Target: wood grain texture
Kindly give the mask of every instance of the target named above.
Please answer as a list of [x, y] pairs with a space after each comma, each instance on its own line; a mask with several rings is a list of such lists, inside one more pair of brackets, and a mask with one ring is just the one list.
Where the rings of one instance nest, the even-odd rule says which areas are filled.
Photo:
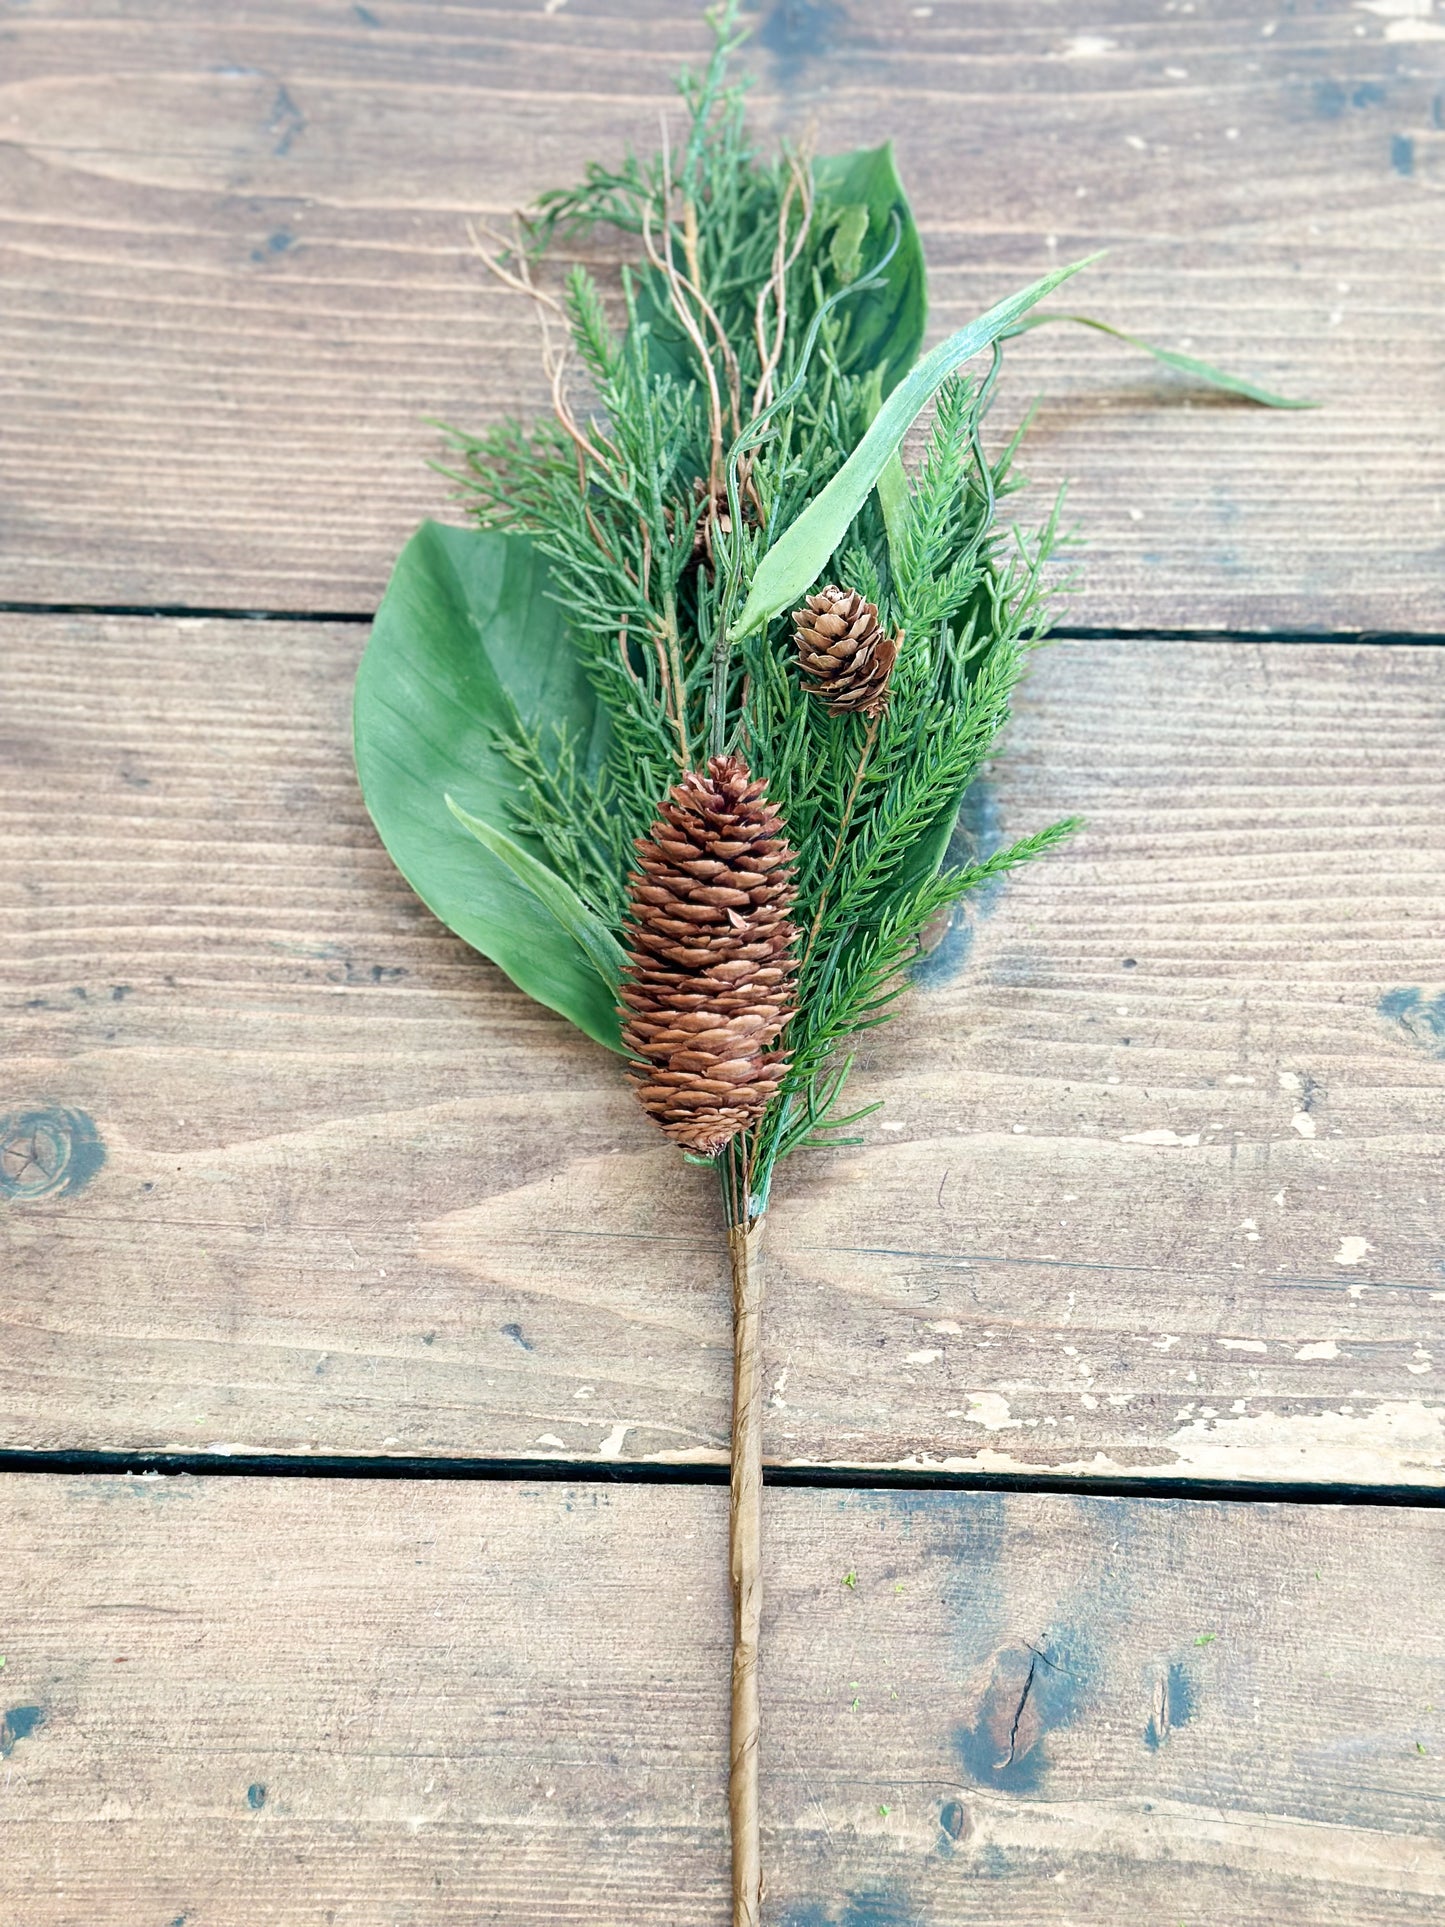
[[[342, 6], [315, 0], [152, 0], [122, 7], [38, 0], [0, 7], [0, 374], [8, 427], [0, 453], [0, 596], [14, 600], [362, 611], [374, 605], [399, 546], [420, 515], [445, 503], [428, 415], [473, 425], [546, 407], [531, 318], [472, 257], [464, 226], [577, 176], [587, 159], [651, 142], [675, 72], [705, 48], [698, 8], [686, 3]], [[1077, 330], [1049, 330], [1018, 350], [1008, 408], [1044, 396], [1029, 464], [1043, 490], [1073, 477], [1072, 511], [1092, 545], [1077, 621], [1090, 625], [1438, 631], [1445, 373], [1438, 350], [1445, 47], [1436, 18], [1339, 0], [1296, 10], [1254, 0], [1126, 1], [1101, 18], [1088, 0], [791, 5], [758, 9], [753, 110], [764, 137], [816, 123], [824, 146], [896, 139], [931, 261], [937, 334], [1058, 261], [1107, 246], [1078, 302], [1116, 324], [1329, 404], [1321, 413], [1277, 418], [1202, 392]]]
[[[576, 1923], [591, 1927], [710, 1927], [727, 1919], [725, 1493], [711, 1490], [246, 1480], [25, 1479], [0, 1485], [8, 1568], [0, 1789], [0, 1912], [18, 1927], [287, 1927]], [[1436, 1575], [1445, 1547], [1440, 1512], [949, 1495], [789, 1492], [769, 1495], [763, 1806], [770, 1927], [1115, 1927], [1124, 1919], [1249, 1927], [1397, 1927], [1438, 1919], [1445, 1892], [1445, 1628]]]
[[[1080, 811], [1086, 831], [970, 911], [929, 960], [900, 1020], [864, 1046], [853, 1090], [886, 1103], [857, 1152], [794, 1160], [779, 1181], [767, 1240], [767, 1453], [772, 1460], [1431, 1483], [1445, 1478], [1439, 1374], [1445, 1283], [1439, 1144], [1445, 1116], [1445, 801], [1438, 779], [1445, 651], [1430, 648], [1129, 642], [1060, 644], [1039, 658], [997, 773], [974, 791], [972, 830], [983, 843]], [[0, 864], [3, 1095], [0, 1442], [11, 1446], [419, 1453], [578, 1458], [726, 1458], [729, 1355], [727, 1260], [707, 1174], [681, 1165], [637, 1110], [614, 1059], [529, 1002], [425, 913], [386, 859], [355, 792], [347, 745], [349, 681], [364, 632], [353, 625], [0, 618], [0, 694], [6, 773]]]

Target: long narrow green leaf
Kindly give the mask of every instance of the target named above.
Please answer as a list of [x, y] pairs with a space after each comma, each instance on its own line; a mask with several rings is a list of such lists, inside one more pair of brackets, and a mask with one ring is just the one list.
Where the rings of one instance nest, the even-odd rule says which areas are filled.
[[1314, 400], [1285, 397], [1241, 378], [1233, 376], [1205, 361], [1157, 346], [1092, 317], [1074, 313], [1050, 312], [1031, 315], [1008, 332], [1013, 336], [1021, 335], [1036, 328], [1056, 322], [1073, 323], [1107, 335], [1149, 355], [1170, 368], [1266, 407], [1285, 410], [1313, 409], [1322, 405]]
[[605, 924], [593, 913], [568, 883], [502, 831], [462, 808], [449, 793], [444, 800], [453, 817], [494, 855], [500, 859], [581, 947], [615, 998], [626, 959], [623, 950]]
[[1054, 272], [996, 305], [922, 358], [886, 399], [858, 446], [828, 484], [763, 557], [741, 613], [729, 634], [735, 640], [754, 631], [796, 600], [811, 586], [840, 542], [915, 419], [954, 370], [1018, 322], [1024, 314], [1060, 284], [1099, 257], [1094, 255]]
[[896, 571], [908, 514], [908, 482], [900, 454], [896, 449], [882, 468], [876, 485], [890, 553]]

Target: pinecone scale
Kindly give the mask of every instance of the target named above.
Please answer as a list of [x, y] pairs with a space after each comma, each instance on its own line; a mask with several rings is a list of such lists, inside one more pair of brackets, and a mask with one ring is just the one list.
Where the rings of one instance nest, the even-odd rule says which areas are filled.
[[793, 1011], [793, 858], [776, 812], [740, 757], [713, 757], [705, 771], [687, 773], [670, 791], [648, 836], [637, 841], [639, 864], [629, 881], [628, 968], [621, 993], [624, 1043], [643, 1063], [632, 1073], [642, 1106], [672, 1140], [702, 1155], [715, 1155], [735, 1135], [760, 1120], [778, 1089], [789, 1061], [775, 1046]]
[[832, 715], [858, 714], [872, 719], [881, 715], [887, 704], [889, 679], [898, 655], [899, 639], [883, 634], [875, 605], [858, 593], [832, 585], [807, 598], [805, 606], [793, 612], [800, 676], [810, 692], [826, 702]]

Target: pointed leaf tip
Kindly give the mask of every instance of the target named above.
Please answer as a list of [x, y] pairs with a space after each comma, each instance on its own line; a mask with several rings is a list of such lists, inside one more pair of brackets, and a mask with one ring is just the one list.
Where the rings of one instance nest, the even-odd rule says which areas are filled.
[[730, 632], [734, 641], [760, 628], [803, 595], [821, 573], [916, 418], [946, 380], [963, 363], [1009, 331], [1033, 306], [1065, 281], [1101, 257], [1096, 253], [1055, 271], [999, 303], [924, 356], [884, 400], [874, 420], [844, 464], [761, 559], [742, 610]]
[[506, 864], [516, 878], [540, 901], [570, 938], [582, 946], [612, 997], [616, 998], [626, 960], [624, 952], [611, 931], [562, 877], [527, 851], [508, 834], [467, 811], [447, 792], [443, 800], [456, 821], [485, 847]]

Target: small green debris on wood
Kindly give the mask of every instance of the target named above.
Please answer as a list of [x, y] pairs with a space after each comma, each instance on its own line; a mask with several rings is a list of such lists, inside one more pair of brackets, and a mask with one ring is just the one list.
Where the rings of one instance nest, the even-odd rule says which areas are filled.
[[1426, 1755], [1427, 1750], [1423, 1743], [1417, 1740], [1415, 1744], [1416, 1753], [1422, 1756]]
[[889, 1806], [880, 1804], [877, 1809], [879, 1816], [885, 1818], [889, 1816], [891, 1809]]
[[1198, 1647], [1204, 1647], [1216, 1641], [1218, 1637], [1217, 1633], [1209, 1632], [1195, 1636], [1194, 1644]]
[[850, 1570], [843, 1577], [841, 1582], [844, 1587], [850, 1590], [856, 1590], [857, 1582], [857, 1578], [856, 1571]]

